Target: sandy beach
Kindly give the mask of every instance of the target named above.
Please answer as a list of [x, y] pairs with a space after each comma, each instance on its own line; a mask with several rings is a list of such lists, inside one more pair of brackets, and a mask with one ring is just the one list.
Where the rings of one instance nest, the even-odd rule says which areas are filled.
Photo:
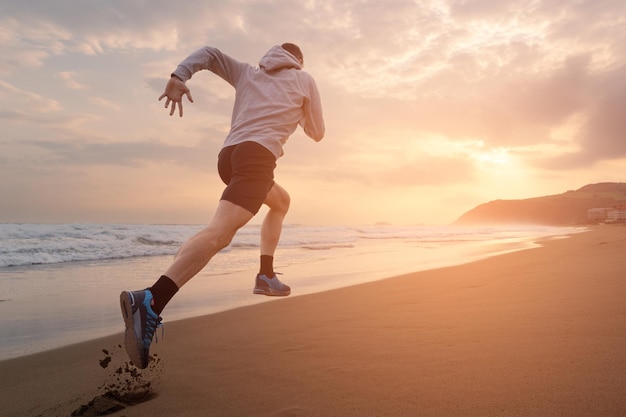
[[3, 416], [59, 416], [104, 414], [107, 409], [117, 416], [299, 416], [501, 416], [626, 416], [626, 226], [599, 226], [566, 239], [545, 240], [541, 246], [462, 265], [409, 274], [347, 288], [278, 300], [192, 319], [165, 323], [165, 332], [153, 346], [154, 362], [140, 376], [126, 364], [121, 334], [30, 356], [0, 362], [0, 409]]

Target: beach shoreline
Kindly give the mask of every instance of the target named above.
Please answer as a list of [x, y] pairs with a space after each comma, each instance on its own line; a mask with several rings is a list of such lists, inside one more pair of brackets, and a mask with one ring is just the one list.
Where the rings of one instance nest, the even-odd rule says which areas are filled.
[[[533, 241], [542, 236], [557, 237], [577, 232], [580, 228], [508, 227], [496, 228], [387, 227], [357, 228], [312, 228], [292, 226], [277, 254], [276, 269], [292, 288], [292, 297], [384, 279], [395, 275], [459, 264], [533, 246]], [[99, 259], [14, 267], [0, 269], [0, 293], [10, 301], [0, 304], [0, 314], [13, 319], [0, 321], [0, 333], [4, 336], [0, 345], [0, 360], [23, 356], [118, 333], [120, 326], [119, 311], [115, 307], [120, 291], [148, 287], [171, 262], [172, 254], [123, 258]], [[165, 322], [214, 313], [272, 300], [252, 294], [251, 286], [258, 267], [258, 248], [253, 246], [258, 230], [253, 228], [244, 232], [234, 248], [217, 255], [208, 266], [183, 288], [167, 307]], [[114, 245], [109, 248], [111, 236], [125, 233], [122, 249], [133, 245], [136, 240], [157, 242], [157, 232], [163, 233], [168, 247], [173, 246], [171, 238], [181, 239], [187, 229], [175, 227], [172, 231], [165, 226], [129, 226], [81, 225], [80, 246], [97, 248], [95, 256], [121, 255], [120, 249]], [[60, 253], [71, 259], [95, 253], [68, 254], [80, 250], [75, 243], [74, 233], [77, 226], [61, 224], [51, 231], [47, 225], [40, 229], [33, 225], [24, 227], [32, 236], [58, 234], [62, 240], [46, 244], [51, 254]], [[85, 239], [91, 232], [104, 233], [105, 239]], [[63, 236], [69, 239], [67, 247], [63, 242]]]
[[[405, 274], [378, 281], [244, 307], [200, 317], [168, 322], [165, 336], [151, 349], [158, 357], [145, 375], [154, 394], [147, 402], [126, 406], [119, 416], [345, 416], [349, 415], [500, 416], [619, 416], [626, 410], [626, 339], [625, 272], [626, 226], [599, 226], [565, 239], [543, 239], [540, 246], [459, 265]], [[115, 369], [126, 361], [121, 334], [115, 335], [24, 357], [0, 361], [3, 393], [0, 409], [13, 416], [66, 416], [100, 395]], [[112, 364], [105, 368], [100, 363], [107, 356]]]

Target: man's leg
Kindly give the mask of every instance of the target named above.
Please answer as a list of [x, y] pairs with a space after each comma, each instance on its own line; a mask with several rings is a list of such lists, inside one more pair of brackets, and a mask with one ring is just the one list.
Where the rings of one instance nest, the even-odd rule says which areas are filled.
[[282, 230], [283, 221], [288, 211], [290, 203], [290, 199], [289, 195], [285, 189], [275, 182], [264, 202], [270, 208], [262, 224], [260, 242], [261, 268], [260, 273], [272, 278], [273, 274], [273, 259], [275, 251], [279, 241]]
[[229, 244], [237, 231], [252, 219], [253, 214], [247, 210], [227, 200], [221, 200], [213, 217], [208, 226], [188, 240], [180, 249], [171, 265], [166, 271], [164, 275], [168, 277], [180, 288], [195, 275], [202, 270], [214, 255]]
[[149, 360], [149, 350], [153, 335], [160, 323], [160, 313], [179, 288], [199, 272], [217, 252], [227, 246], [231, 241], [238, 229], [245, 225], [253, 216], [251, 212], [227, 200], [221, 200], [215, 213], [208, 226], [188, 240], [180, 249], [172, 264], [161, 278], [149, 290], [131, 291], [124, 291], [120, 296], [120, 302], [125, 325], [125, 348], [132, 362], [138, 367], [142, 369], [148, 366]]
[[273, 259], [274, 253], [281, 235], [283, 221], [289, 208], [290, 200], [289, 194], [278, 184], [274, 183], [264, 202], [270, 209], [263, 222], [261, 229], [261, 240], [260, 244], [261, 256], [261, 267], [256, 279], [256, 284], [253, 292], [256, 294], [272, 296], [286, 296], [290, 294], [290, 288], [278, 280], [273, 270]]

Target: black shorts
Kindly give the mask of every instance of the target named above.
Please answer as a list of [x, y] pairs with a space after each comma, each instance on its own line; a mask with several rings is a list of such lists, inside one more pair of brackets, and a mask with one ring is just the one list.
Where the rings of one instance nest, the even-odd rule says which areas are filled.
[[258, 212], [274, 183], [274, 170], [276, 166], [276, 159], [273, 153], [263, 146], [255, 142], [245, 142], [224, 148], [220, 151], [218, 158], [218, 172], [222, 180], [227, 186], [220, 199], [229, 201], [255, 214]]

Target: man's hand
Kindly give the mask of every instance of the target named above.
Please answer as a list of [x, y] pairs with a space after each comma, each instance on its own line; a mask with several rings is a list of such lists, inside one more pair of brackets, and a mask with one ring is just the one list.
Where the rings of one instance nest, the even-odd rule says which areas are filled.
[[170, 117], [175, 113], [177, 103], [179, 110], [179, 116], [183, 117], [183, 108], [182, 99], [185, 94], [191, 103], [194, 103], [189, 89], [184, 82], [175, 76], [172, 76], [166, 86], [164, 93], [159, 97], [159, 101], [166, 97], [165, 108], [167, 109], [171, 103], [172, 104], [170, 112]]

